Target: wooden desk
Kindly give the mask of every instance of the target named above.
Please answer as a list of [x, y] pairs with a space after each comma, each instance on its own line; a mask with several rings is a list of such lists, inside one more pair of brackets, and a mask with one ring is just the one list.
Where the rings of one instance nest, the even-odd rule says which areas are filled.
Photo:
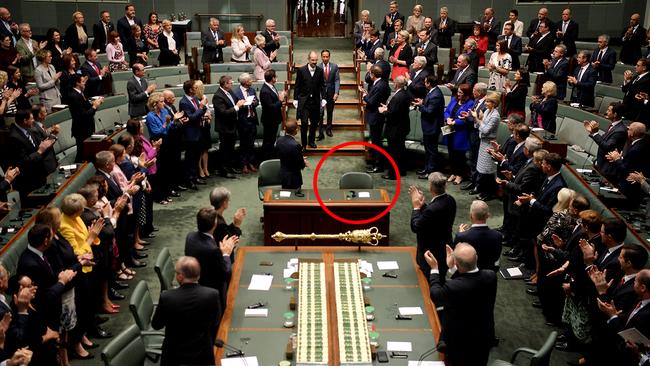
[[29, 193], [27, 197], [27, 201], [21, 204], [25, 207], [39, 207], [47, 205], [57, 195], [68, 180], [75, 176], [77, 172], [87, 168], [87, 163], [76, 164], [77, 167], [73, 170], [67, 170], [59, 169], [48, 175], [45, 185]]
[[[296, 197], [293, 190], [266, 190], [264, 197], [263, 205], [264, 211], [264, 245], [315, 245], [311, 240], [285, 240], [280, 243], [275, 242], [271, 237], [274, 233], [280, 231], [286, 234], [336, 234], [350, 230], [367, 228], [376, 226], [382, 234], [389, 235], [390, 212], [380, 219], [370, 224], [364, 225], [351, 225], [340, 222], [331, 217], [320, 207], [313, 190], [303, 190], [304, 197]], [[375, 216], [385, 210], [390, 205], [390, 198], [386, 190], [381, 189], [359, 190], [354, 190], [356, 196], [360, 192], [370, 192], [370, 198], [351, 197], [352, 190], [326, 189], [319, 190], [321, 198], [330, 210], [341, 217], [353, 220], [367, 219]], [[320, 245], [342, 245], [338, 240], [325, 240], [317, 242]], [[280, 191], [292, 193], [290, 197], [280, 197]], [[383, 238], [379, 245], [389, 245], [389, 238]]]
[[536, 131], [532, 134], [542, 142], [542, 148], [552, 153], [556, 153], [566, 159], [567, 156], [568, 144], [557, 139], [557, 136], [547, 131]]
[[95, 132], [94, 134], [105, 134], [107, 137], [97, 139], [90, 137], [84, 140], [83, 147], [83, 160], [94, 162], [96, 153], [103, 151], [108, 150], [114, 142], [114, 138], [122, 131], [122, 128], [117, 127], [113, 130]]
[[[283, 314], [289, 310], [290, 298], [295, 292], [285, 289], [283, 270], [290, 258], [315, 258], [325, 262], [328, 293], [333, 290], [333, 259], [359, 258], [374, 263], [381, 260], [396, 260], [399, 265], [399, 277], [395, 279], [382, 277], [382, 271], [375, 269], [370, 290], [364, 291], [364, 295], [375, 308], [375, 319], [372, 323], [379, 334], [379, 350], [386, 350], [386, 341], [406, 341], [412, 343], [413, 351], [409, 353], [409, 360], [417, 360], [421, 354], [436, 344], [439, 338], [441, 326], [434, 306], [430, 299], [428, 283], [417, 267], [414, 247], [362, 247], [361, 251], [347, 247], [298, 247], [296, 252], [293, 247], [280, 247], [246, 246], [238, 250], [227, 298], [227, 305], [216, 337], [233, 346], [241, 348], [247, 356], [257, 356], [260, 365], [277, 365], [279, 361], [286, 359], [285, 352], [290, 335], [295, 332], [295, 328], [288, 329], [283, 327]], [[336, 324], [331, 323], [336, 318], [328, 315], [329, 366], [340, 366]], [[252, 274], [271, 273], [274, 277], [270, 291], [249, 291], [247, 288]], [[244, 318], [245, 307], [256, 302], [266, 303], [269, 313], [267, 318]], [[420, 306], [425, 314], [413, 316], [413, 320], [396, 320], [397, 306]], [[407, 359], [390, 359], [390, 365], [407, 366]], [[220, 365], [224, 353], [222, 349], [215, 348], [216, 364]], [[328, 303], [328, 314], [336, 314], [335, 301]], [[261, 266], [259, 261], [272, 261], [274, 266]], [[436, 353], [425, 360], [434, 360], [441, 355]]]

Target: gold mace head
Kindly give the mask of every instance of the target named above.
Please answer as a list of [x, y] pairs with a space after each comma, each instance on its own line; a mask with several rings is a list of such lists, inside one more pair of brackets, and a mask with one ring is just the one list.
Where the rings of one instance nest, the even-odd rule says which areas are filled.
[[374, 246], [378, 245], [379, 241], [383, 238], [388, 236], [379, 233], [378, 227], [374, 227], [367, 229], [358, 229], [337, 234], [318, 234], [314, 233], [308, 234], [286, 234], [281, 232], [277, 232], [271, 236], [277, 243], [287, 239], [302, 239], [315, 241], [321, 239], [334, 239], [338, 238], [339, 240], [354, 243], [368, 244]]

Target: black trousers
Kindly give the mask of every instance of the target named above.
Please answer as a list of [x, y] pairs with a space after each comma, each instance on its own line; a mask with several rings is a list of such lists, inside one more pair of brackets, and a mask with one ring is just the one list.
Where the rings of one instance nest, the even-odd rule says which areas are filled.
[[252, 164], [254, 160], [254, 144], [257, 131], [256, 126], [257, 125], [246, 122], [243, 122], [238, 126], [238, 130], [240, 143], [239, 148], [239, 152], [242, 165]]
[[467, 160], [465, 151], [460, 151], [452, 149], [449, 149], [449, 162], [451, 167], [451, 171], [453, 175], [462, 176], [464, 179], [467, 175]]
[[[406, 174], [406, 170], [404, 166], [404, 162], [405, 142], [405, 138], [401, 136], [396, 137], [391, 137], [387, 139], [388, 148], [388, 152], [391, 156], [397, 165], [401, 175]], [[396, 177], [396, 173], [391, 165], [388, 169], [388, 175], [392, 177]]]
[[484, 174], [476, 172], [476, 176], [477, 178], [475, 183], [477, 191], [478, 191], [482, 194], [487, 195], [491, 195], [495, 194], [496, 190], [496, 183], [494, 174]]
[[264, 124], [263, 138], [262, 153], [262, 158], [265, 160], [271, 159], [275, 156], [274, 149], [275, 144], [277, 137], [277, 133], [280, 122], [276, 123], [268, 123]]
[[469, 155], [470, 167], [471, 180], [474, 184], [478, 184], [479, 174], [476, 169], [479, 152], [480, 142], [479, 133], [475, 128], [471, 127], [469, 134], [469, 138], [470, 148], [468, 154]]
[[424, 134], [422, 143], [423, 143], [425, 150], [425, 164], [424, 169], [428, 174], [437, 170], [438, 152], [438, 145], [440, 133], [439, 132], [434, 134]]
[[219, 149], [223, 163], [223, 168], [233, 168], [236, 166], [235, 159], [235, 153], [236, 133], [230, 133], [220, 132], [219, 134], [220, 142]]
[[307, 146], [307, 144], [315, 144], [315, 135], [320, 119], [320, 101], [309, 100], [304, 107], [302, 107], [300, 118], [301, 124], [301, 142], [303, 147]]
[[335, 102], [333, 98], [334, 94], [333, 89], [332, 92], [328, 91], [326, 95], [326, 99], [327, 103], [325, 108], [321, 109], [320, 117], [320, 121], [319, 126], [321, 134], [324, 127], [325, 121], [324, 119], [325, 115], [325, 111], [327, 111], [327, 128], [330, 129], [332, 128], [334, 106]]
[[[383, 137], [384, 121], [382, 120], [370, 125], [370, 138], [372, 143], [377, 146], [383, 149]], [[381, 170], [384, 166], [385, 157], [379, 152], [373, 149], [371, 152], [374, 160], [373, 165]]]
[[201, 152], [201, 147], [198, 141], [186, 141], [185, 159], [184, 163], [185, 169], [185, 181], [190, 182], [197, 178], [198, 172], [198, 163], [200, 158]]
[[88, 137], [75, 137], [75, 140], [77, 149], [75, 159], [75, 163], [82, 163], [84, 160], [83, 152], [84, 148], [84, 143], [85, 139], [90, 136], [86, 136]]

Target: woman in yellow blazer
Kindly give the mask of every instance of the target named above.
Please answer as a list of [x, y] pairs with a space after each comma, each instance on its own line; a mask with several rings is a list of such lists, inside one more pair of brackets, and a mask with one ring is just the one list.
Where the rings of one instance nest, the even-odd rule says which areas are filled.
[[[97, 220], [88, 228], [80, 217], [86, 204], [85, 198], [79, 194], [74, 193], [65, 197], [61, 205], [62, 216], [59, 231], [64, 238], [69, 242], [77, 256], [84, 255], [92, 255], [91, 245], [100, 245], [98, 235], [104, 224], [103, 218]], [[80, 342], [84, 344], [92, 344], [86, 337], [86, 333], [93, 331], [94, 323], [95, 308], [101, 299], [101, 293], [95, 290], [99, 285], [93, 275], [91, 265], [82, 266], [82, 273], [77, 273], [75, 289], [75, 301], [77, 316], [77, 326], [70, 332], [69, 341], [73, 344]], [[79, 354], [81, 350], [77, 350], [79, 358], [89, 358], [93, 356], [88, 353]]]

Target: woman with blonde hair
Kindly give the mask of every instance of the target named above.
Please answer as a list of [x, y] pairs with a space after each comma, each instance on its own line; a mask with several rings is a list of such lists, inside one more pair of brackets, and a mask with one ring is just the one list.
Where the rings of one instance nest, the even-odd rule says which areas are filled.
[[480, 114], [475, 110], [471, 112], [474, 119], [478, 124], [480, 143], [479, 152], [476, 165], [476, 169], [478, 176], [476, 189], [479, 193], [479, 199], [486, 201], [492, 198], [496, 192], [496, 186], [495, 181], [497, 169], [491, 156], [487, 151], [491, 146], [491, 142], [495, 140], [497, 136], [497, 132], [500, 122], [500, 114], [498, 108], [500, 104], [500, 95], [497, 93], [489, 93], [485, 98], [486, 109]]
[[246, 62], [250, 62], [249, 56], [249, 52], [253, 47], [249, 41], [248, 37], [245, 34], [244, 26], [238, 25], [234, 27], [232, 34], [231, 43], [232, 52], [231, 61], [241, 63]]
[[258, 34], [255, 39], [256, 46], [253, 51], [253, 62], [255, 66], [254, 71], [254, 75], [256, 80], [264, 80], [264, 74], [267, 70], [271, 68], [271, 62], [270, 60], [275, 58], [277, 54], [277, 50], [272, 51], [270, 57], [266, 53], [264, 49], [266, 41], [264, 35]]
[[84, 23], [85, 21], [83, 13], [79, 11], [75, 11], [72, 15], [73, 24], [68, 27], [65, 32], [65, 42], [67, 46], [71, 48], [73, 52], [83, 54], [88, 47], [88, 34], [87, 29]]
[[[201, 152], [198, 169], [200, 177], [204, 179], [210, 177], [208, 159], [208, 150], [212, 147], [211, 134], [211, 123], [212, 113], [208, 108], [201, 121], [201, 135], [198, 143], [201, 145]], [[195, 84], [196, 88], [196, 97], [202, 101], [205, 95], [205, 86], [201, 80], [197, 80]]]
[[167, 19], [162, 22], [162, 31], [158, 36], [158, 45], [160, 49], [160, 54], [158, 58], [160, 66], [176, 66], [180, 63], [180, 58], [178, 50], [181, 44], [180, 40], [178, 40], [176, 36], [172, 31], [172, 24], [170, 20]]
[[557, 87], [555, 83], [551, 81], [547, 81], [542, 86], [542, 91], [541, 89], [542, 96], [532, 96], [532, 103], [530, 104], [531, 116], [531, 126], [535, 128], [541, 128], [554, 134], [556, 133], [556, 118], [558, 107], [558, 101], [556, 97], [557, 91]]
[[424, 27], [424, 22], [425, 16], [423, 16], [423, 6], [418, 4], [413, 7], [413, 15], [409, 16], [407, 20], [405, 29], [410, 33], [412, 41], [413, 39], [415, 44], [418, 39], [417, 35], [420, 30]]
[[398, 33], [397, 42], [390, 52], [389, 57], [389, 62], [393, 65], [391, 79], [394, 80], [398, 76], [404, 76], [408, 74], [409, 68], [413, 61], [413, 51], [411, 47], [408, 43], [409, 35], [407, 31], [403, 30]]
[[40, 101], [46, 108], [48, 113], [50, 113], [53, 105], [61, 104], [61, 97], [60, 84], [59, 80], [63, 72], [56, 72], [55, 68], [52, 64], [52, 53], [48, 50], [39, 50], [36, 54], [36, 58], [39, 63], [34, 72], [36, 83], [39, 91]]

